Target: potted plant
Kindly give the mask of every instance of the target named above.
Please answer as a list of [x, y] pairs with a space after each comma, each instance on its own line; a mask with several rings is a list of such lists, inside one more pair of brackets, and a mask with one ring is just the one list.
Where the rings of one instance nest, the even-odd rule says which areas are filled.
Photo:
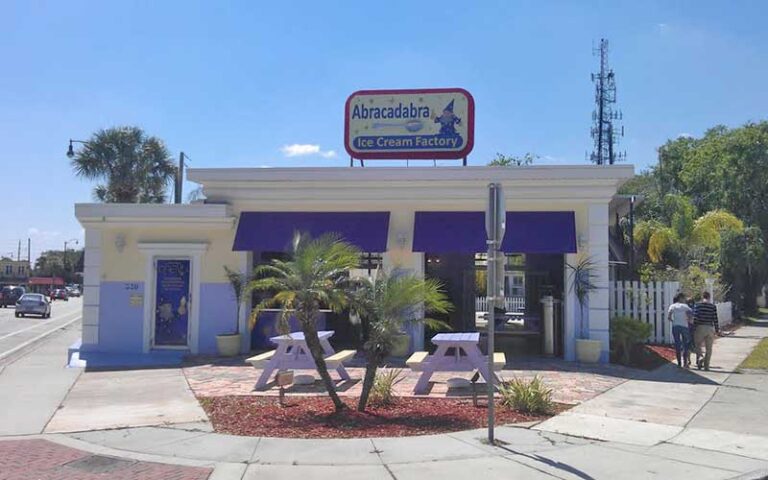
[[574, 265], [566, 264], [571, 272], [571, 290], [575, 295], [579, 303], [580, 309], [580, 319], [578, 336], [576, 340], [576, 356], [578, 361], [588, 363], [595, 363], [599, 360], [602, 347], [602, 341], [589, 339], [585, 327], [585, 317], [584, 312], [588, 299], [590, 293], [598, 289], [594, 282], [596, 264], [591, 258], [585, 257]]
[[249, 291], [249, 287], [250, 279], [248, 275], [232, 270], [226, 266], [224, 268], [227, 279], [232, 289], [236, 303], [236, 307], [235, 328], [233, 333], [226, 333], [217, 335], [216, 340], [218, 352], [220, 356], [235, 356], [240, 353], [241, 337], [239, 330], [239, 321], [242, 302]]

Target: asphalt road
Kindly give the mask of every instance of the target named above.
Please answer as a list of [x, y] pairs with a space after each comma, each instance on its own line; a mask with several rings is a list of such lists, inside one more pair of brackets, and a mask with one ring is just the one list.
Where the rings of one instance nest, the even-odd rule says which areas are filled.
[[53, 301], [50, 319], [45, 319], [38, 317], [15, 318], [15, 308], [0, 308], [0, 366], [8, 363], [49, 335], [69, 325], [75, 325], [80, 321], [82, 313], [82, 298], [73, 298], [68, 301]]

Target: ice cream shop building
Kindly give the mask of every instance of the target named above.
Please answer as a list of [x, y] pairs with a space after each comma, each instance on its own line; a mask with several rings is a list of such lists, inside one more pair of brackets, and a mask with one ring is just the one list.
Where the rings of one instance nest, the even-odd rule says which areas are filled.
[[[84, 303], [81, 355], [217, 354], [216, 336], [231, 333], [239, 326], [241, 352], [266, 348], [275, 327], [268, 313], [249, 331], [247, 304], [237, 316], [236, 300], [225, 275], [225, 267], [249, 273], [258, 264], [285, 257], [295, 231], [316, 235], [333, 231], [361, 250], [359, 269], [351, 274], [365, 275], [377, 269], [405, 271], [442, 281], [455, 309], [445, 317], [455, 331], [485, 331], [487, 323], [485, 213], [489, 182], [501, 183], [506, 201], [506, 233], [501, 246], [507, 257], [504, 278], [504, 321], [498, 324], [495, 344], [512, 355], [550, 354], [574, 360], [577, 336], [600, 341], [600, 359], [607, 362], [609, 347], [609, 226], [613, 217], [611, 206], [618, 187], [634, 174], [631, 165], [609, 166], [577, 165], [502, 167], [446, 166], [412, 166], [378, 167], [370, 159], [364, 167], [279, 168], [202, 168], [188, 170], [188, 179], [201, 185], [206, 200], [188, 204], [77, 204], [74, 211], [85, 232]], [[405, 151], [437, 156], [462, 159], [471, 150], [474, 107], [471, 97], [460, 89], [429, 91], [358, 92], [347, 101], [346, 148], [355, 159], [390, 158], [387, 153]], [[331, 342], [343, 347], [356, 346], [359, 333], [346, 312], [323, 312], [320, 326], [335, 332]], [[582, 308], [572, 288], [573, 276], [568, 268], [584, 257], [593, 260], [595, 289]], [[431, 333], [415, 325], [408, 332], [411, 350], [428, 347]], [[245, 304], [258, 300], [258, 293]]]

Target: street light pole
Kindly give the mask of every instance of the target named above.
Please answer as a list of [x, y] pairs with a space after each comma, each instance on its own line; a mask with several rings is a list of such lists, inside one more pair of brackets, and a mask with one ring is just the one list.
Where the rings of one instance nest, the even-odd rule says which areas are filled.
[[90, 142], [85, 141], [70, 139], [68, 149], [65, 155], [69, 158], [73, 158], [75, 155], [74, 149], [73, 147], [73, 143], [80, 143], [86, 145]]
[[79, 243], [78, 239], [72, 239], [64, 241], [63, 263], [64, 271], [65, 275], [67, 272], [67, 245], [72, 243], [74, 242], [77, 246]]

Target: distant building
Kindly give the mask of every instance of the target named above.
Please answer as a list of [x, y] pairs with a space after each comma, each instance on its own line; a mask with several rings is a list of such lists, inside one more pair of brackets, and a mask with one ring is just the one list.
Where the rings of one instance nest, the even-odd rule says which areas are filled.
[[0, 284], [5, 285], [27, 284], [31, 272], [30, 263], [26, 260], [16, 260], [6, 257], [2, 257], [0, 260]]

